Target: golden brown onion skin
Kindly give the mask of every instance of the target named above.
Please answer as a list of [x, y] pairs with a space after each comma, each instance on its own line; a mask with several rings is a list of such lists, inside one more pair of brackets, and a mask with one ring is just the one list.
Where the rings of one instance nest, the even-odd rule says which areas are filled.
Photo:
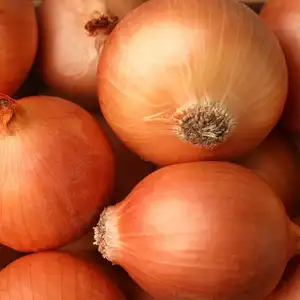
[[112, 191], [114, 176], [114, 158], [111, 147], [103, 131], [93, 117], [76, 104], [59, 98], [42, 96], [24, 98], [17, 101], [13, 118], [8, 124], [5, 132], [0, 125], [0, 200], [1, 204], [0, 235], [0, 242], [19, 251], [28, 252], [50, 249], [54, 249], [70, 242], [80, 236], [91, 224], [97, 214], [107, 202]]
[[38, 34], [36, 17], [32, 1], [28, 0], [0, 0], [0, 12], [1, 17], [0, 36], [1, 41], [0, 46], [0, 93], [4, 93], [11, 96], [19, 89], [26, 79], [33, 64], [37, 49], [38, 39]]
[[100, 266], [86, 261], [70, 254], [57, 252], [43, 252], [26, 256], [12, 263], [3, 270], [0, 274], [0, 296], [1, 300], [17, 299], [28, 300], [36, 299], [47, 300], [52, 300], [56, 299], [65, 300], [126, 300], [115, 284], [104, 272]]
[[[235, 1], [227, 0], [187, 0], [183, 1], [171, 0], [152, 0], [143, 4], [126, 16], [118, 25], [108, 39], [100, 57], [98, 73], [98, 93], [102, 111], [109, 124], [126, 145], [146, 160], [162, 165], [201, 160], [228, 159], [242, 155], [256, 146], [268, 135], [279, 119], [285, 103], [287, 91], [287, 69], [283, 53], [274, 35], [251, 9]], [[220, 143], [216, 142], [213, 148], [207, 147], [202, 143], [195, 145], [178, 137], [178, 123], [184, 117], [177, 118], [182, 110], [187, 111], [189, 107], [198, 106], [206, 112], [208, 101], [210, 111], [219, 106], [222, 115], [228, 115], [226, 128], [230, 128], [228, 133], [224, 133]], [[219, 133], [216, 129], [212, 138]]]
[[295, 232], [285, 213], [284, 208], [277, 196], [267, 184], [251, 171], [238, 165], [222, 162], [199, 162], [174, 165], [163, 168], [149, 175], [138, 185], [124, 201], [110, 207], [101, 215], [98, 228], [95, 232], [99, 250], [105, 258], [123, 267], [138, 284], [156, 298], [165, 300], [202, 299], [211, 300], [215, 299], [242, 300], [264, 299], [276, 286], [282, 275], [287, 262], [295, 251]]

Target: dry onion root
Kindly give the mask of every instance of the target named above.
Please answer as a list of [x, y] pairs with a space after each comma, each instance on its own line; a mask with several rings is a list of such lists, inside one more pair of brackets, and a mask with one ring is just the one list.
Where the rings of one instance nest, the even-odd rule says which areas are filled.
[[98, 70], [99, 98], [103, 114], [112, 128], [128, 147], [146, 160], [162, 165], [201, 160], [228, 159], [242, 155], [256, 146], [268, 135], [279, 119], [285, 103], [287, 91], [287, 68], [282, 50], [274, 35], [251, 9], [236, 1], [228, 0], [187, 0], [183, 1], [171, 0], [151, 0], [141, 5], [122, 19], [108, 38], [100, 57]]
[[281, 277], [288, 261], [299, 250], [299, 228], [288, 219], [281, 201], [269, 186], [250, 170], [234, 164], [223, 162], [200, 162], [174, 165], [163, 168], [151, 174], [135, 187], [129, 196], [117, 205], [108, 207], [101, 215], [98, 225], [95, 229], [95, 242], [104, 258], [123, 267], [139, 285], [155, 298], [167, 300], [204, 299], [248, 300], [263, 299], [275, 288]]
[[106, 39], [116, 24], [122, 16], [144, 1], [140, 0], [120, 1], [112, 0], [43, 0], [37, 11], [40, 31], [39, 65], [42, 77], [46, 84], [59, 94], [58, 95], [76, 102], [89, 110], [98, 110], [96, 72], [97, 74], [98, 53]]

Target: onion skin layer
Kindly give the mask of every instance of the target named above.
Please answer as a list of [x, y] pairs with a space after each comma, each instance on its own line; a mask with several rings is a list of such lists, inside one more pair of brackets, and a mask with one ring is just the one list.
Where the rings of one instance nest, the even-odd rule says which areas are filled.
[[300, 205], [299, 187], [298, 178], [300, 169], [299, 156], [298, 150], [290, 137], [284, 132], [278, 129], [271, 133], [258, 147], [241, 159], [237, 160], [238, 163], [252, 170], [268, 183], [270, 186], [277, 194], [283, 203], [289, 216], [292, 217], [296, 216], [299, 211]]
[[12, 96], [21, 86], [26, 79], [33, 64], [37, 50], [38, 40], [38, 34], [36, 18], [33, 4], [31, 0], [0, 0], [1, 23], [0, 30], [0, 37], [1, 41], [0, 48], [0, 66], [0, 93], [4, 93]]
[[15, 103], [14, 115], [6, 127], [0, 125], [0, 200], [1, 204], [0, 235], [0, 242], [19, 251], [30, 252], [57, 248], [70, 242], [81, 235], [91, 224], [103, 206], [107, 203], [113, 187], [114, 173], [114, 159], [112, 151], [106, 136], [92, 116], [75, 104], [59, 98], [43, 96], [35, 96], [21, 99]]
[[260, 16], [269, 28], [274, 31], [284, 51], [288, 67], [289, 83], [289, 94], [282, 120], [283, 125], [288, 129], [295, 132], [300, 132], [300, 95], [299, 91], [300, 81], [300, 62], [299, 58], [300, 44], [299, 28], [300, 16], [300, 1], [296, 0], [269, 0], [263, 7]]
[[44, 252], [28, 255], [12, 263], [0, 272], [0, 296], [1, 300], [19, 299], [26, 300], [38, 299], [41, 300], [69, 300], [73, 299], [80, 300], [126, 300], [114, 283], [103, 271], [100, 267], [96, 265], [66, 253], [54, 252]]
[[98, 72], [98, 94], [102, 112], [112, 128], [128, 147], [145, 159], [160, 165], [164, 165], [201, 160], [227, 160], [241, 156], [257, 146], [270, 132], [280, 118], [287, 97], [287, 69], [282, 49], [274, 35], [251, 9], [236, 1], [228, 0], [187, 0], [183, 1], [171, 0], [149, 0], [123, 18], [109, 37], [100, 56]]
[[211, 300], [215, 299], [242, 300], [264, 299], [276, 286], [282, 275], [287, 262], [293, 255], [297, 246], [297, 231], [286, 215], [283, 205], [271, 188], [250, 170], [234, 164], [223, 162], [200, 162], [175, 165], [163, 168], [149, 175], [138, 185], [125, 200], [114, 206], [108, 207], [101, 215], [98, 225], [95, 229], [95, 239], [103, 256], [114, 263], [121, 265], [137, 283], [154, 297], [166, 300], [200, 299]]

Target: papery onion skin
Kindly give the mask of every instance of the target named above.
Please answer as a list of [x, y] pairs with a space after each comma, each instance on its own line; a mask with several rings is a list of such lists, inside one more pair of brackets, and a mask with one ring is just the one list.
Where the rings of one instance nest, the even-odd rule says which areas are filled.
[[21, 86], [27, 77], [34, 61], [37, 49], [38, 39], [38, 34], [36, 18], [33, 3], [29, 0], [1, 0], [0, 3], [1, 19], [0, 36], [1, 42], [0, 49], [1, 53], [0, 60], [0, 93], [8, 94], [12, 96]]
[[262, 299], [272, 291], [279, 281], [287, 262], [294, 252], [296, 240], [296, 232], [285, 214], [284, 208], [277, 196], [267, 184], [251, 171], [238, 165], [222, 162], [199, 162], [175, 165], [163, 168], [149, 175], [138, 185], [125, 200], [114, 206], [108, 207], [101, 215], [98, 225], [95, 229], [95, 239], [103, 256], [109, 260], [122, 266], [137, 283], [154, 297], [165, 299], [206, 299], [247, 300]]
[[0, 242], [19, 251], [30, 252], [56, 248], [68, 243], [81, 235], [91, 224], [103, 206], [107, 203], [113, 187], [114, 175], [114, 159], [111, 147], [104, 133], [94, 118], [76, 104], [59, 98], [43, 96], [39, 96], [24, 98], [13, 103], [13, 108], [6, 103], [11, 99], [1, 96], [0, 107], [0, 155], [0, 179], [1, 183], [0, 192], [1, 209], [0, 232]]
[[102, 111], [109, 124], [125, 144], [146, 160], [162, 165], [201, 160], [228, 159], [242, 155], [259, 144], [269, 133], [280, 117], [285, 103], [287, 91], [287, 70], [284, 56], [279, 44], [274, 35], [251, 9], [236, 1], [226, 0], [188, 0], [184, 1], [170, 0], [149, 0], [123, 18], [111, 34], [105, 44], [99, 60], [98, 77], [98, 94]]
[[260, 14], [261, 17], [268, 27], [273, 30], [279, 40], [284, 51], [288, 67], [289, 75], [289, 94], [282, 120], [286, 128], [292, 131], [300, 132], [300, 98], [299, 94], [300, 78], [300, 63], [299, 59], [300, 43], [299, 29], [300, 15], [300, 2], [297, 0], [269, 0], [264, 6]]
[[271, 133], [259, 146], [244, 157], [236, 161], [244, 166], [249, 168], [252, 170], [268, 183], [277, 194], [282, 201], [288, 213], [291, 217], [295, 216], [299, 211], [300, 206], [299, 185], [298, 180], [300, 168], [299, 154], [295, 145], [290, 137], [283, 131], [278, 129]]
[[0, 272], [0, 296], [1, 300], [17, 299], [28, 300], [36, 299], [45, 300], [51, 300], [55, 299], [66, 300], [76, 299], [77, 300], [126, 300], [114, 283], [104, 272], [100, 267], [96, 265], [66, 253], [54, 252], [43, 252], [26, 256], [12, 263]]
[[[98, 54], [95, 43], [96, 41], [95, 37], [89, 35], [84, 26], [91, 20], [100, 16], [102, 13], [106, 15], [108, 13], [107, 6], [110, 1], [102, 0], [89, 0], [88, 2], [84, 0], [44, 0], [38, 9], [38, 17], [41, 39], [39, 53], [39, 60], [41, 73], [44, 80], [48, 85], [59, 92], [61, 96], [76, 102], [81, 105], [90, 110], [99, 110], [99, 105], [97, 99], [97, 83], [96, 78], [98, 59]], [[142, 1], [141, 0], [130, 1], [125, 9], [131, 10]], [[103, 43], [107, 36], [104, 31], [98, 38]], [[109, 13], [113, 15], [115, 6]], [[116, 8], [121, 7], [119, 3]]]

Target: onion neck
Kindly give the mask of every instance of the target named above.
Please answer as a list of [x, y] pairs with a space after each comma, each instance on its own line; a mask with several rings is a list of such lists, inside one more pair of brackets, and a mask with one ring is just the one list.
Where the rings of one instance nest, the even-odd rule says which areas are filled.
[[233, 117], [223, 103], [217, 102], [206, 101], [193, 103], [177, 110], [172, 117], [173, 128], [175, 132], [179, 137], [181, 139], [194, 145], [212, 150], [225, 142], [231, 134], [236, 124]]
[[117, 207], [115, 206], [110, 206], [103, 211], [100, 216], [98, 223], [94, 229], [94, 245], [98, 246], [98, 251], [102, 254], [103, 258], [104, 258], [113, 263], [117, 263], [117, 254], [120, 249], [119, 228], [118, 220]]
[[8, 135], [9, 133], [9, 125], [15, 116], [16, 105], [16, 101], [8, 96], [3, 94], [0, 94], [0, 134], [3, 135]]

